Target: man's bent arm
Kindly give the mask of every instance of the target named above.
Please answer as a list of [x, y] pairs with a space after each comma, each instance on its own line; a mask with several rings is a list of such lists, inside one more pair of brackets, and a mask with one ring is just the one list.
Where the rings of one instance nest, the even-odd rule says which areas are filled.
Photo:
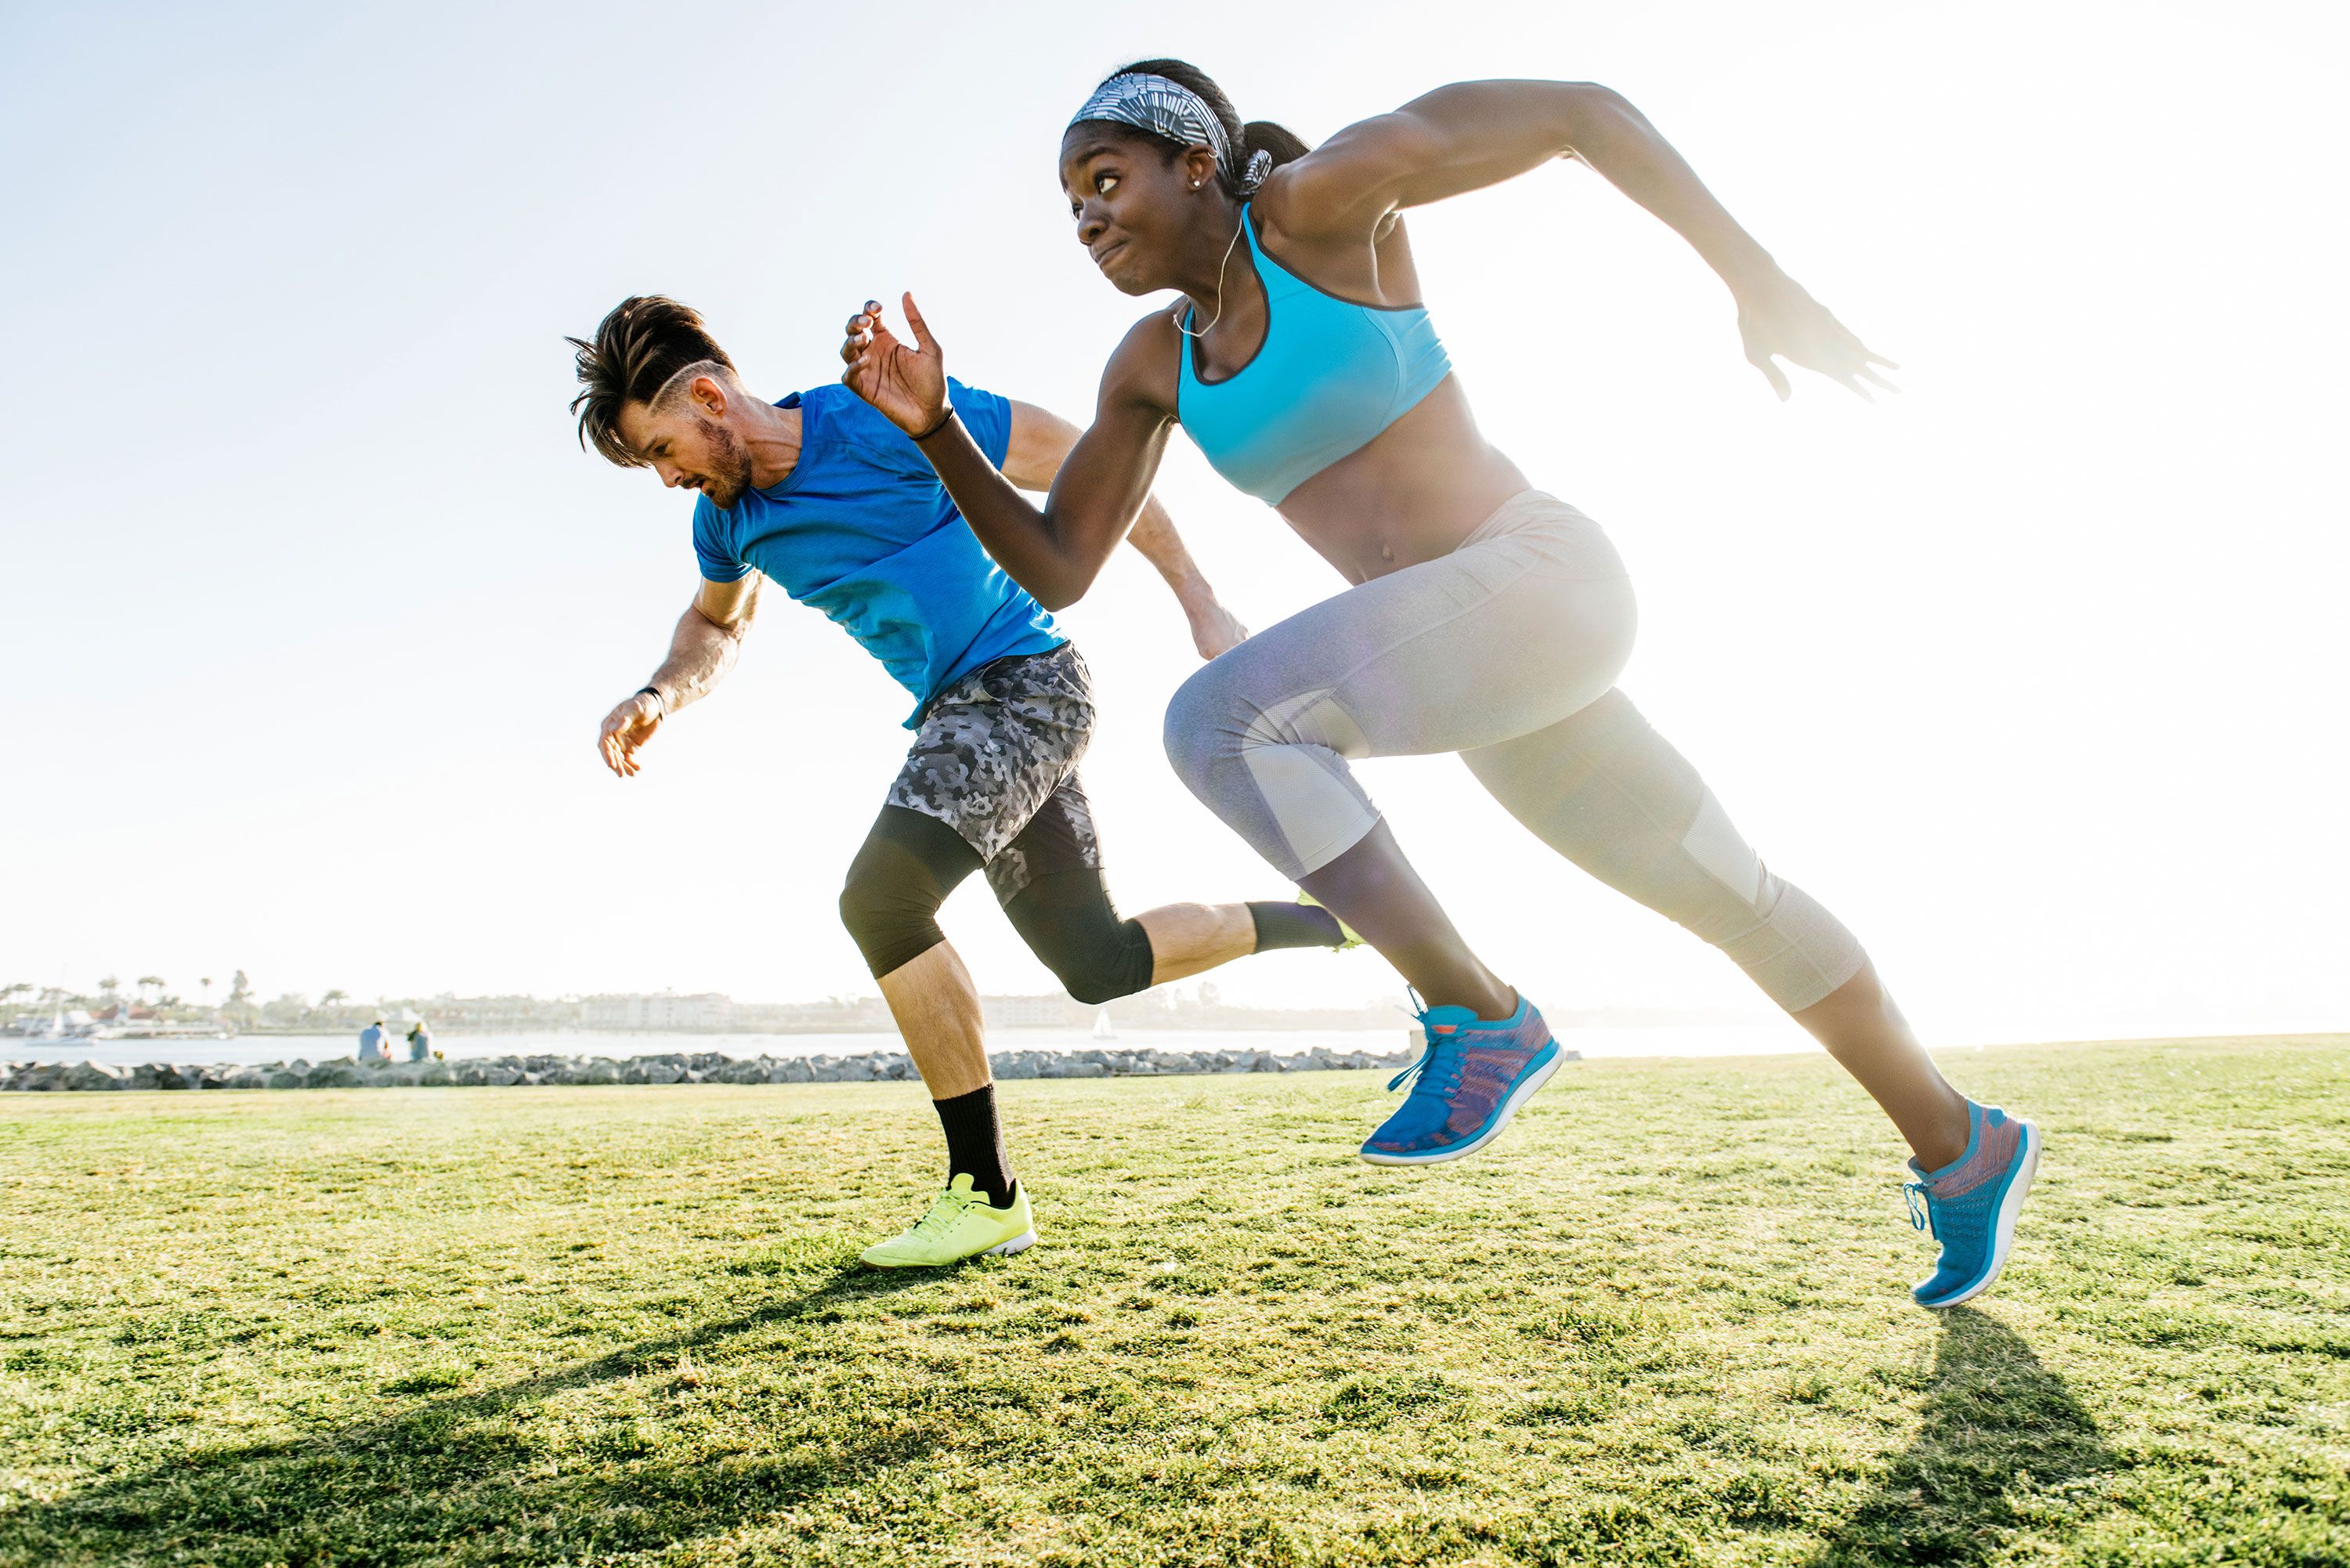
[[[1128, 535], [1128, 541], [1159, 573], [1182, 607], [1202, 658], [1212, 658], [1246, 639], [1247, 628], [1222, 606], [1184, 545], [1166, 507], [1152, 494], [1146, 499]], [[1010, 434], [1003, 473], [1018, 488], [1038, 493], [1049, 492], [1062, 462], [1083, 431], [1048, 410], [1009, 399], [1011, 411]]]
[[1167, 511], [1154, 495], [1146, 501], [1128, 534], [1128, 542], [1161, 574], [1183, 610], [1201, 659], [1213, 659], [1248, 639], [1248, 628], [1223, 605], [1188, 552]]
[[702, 579], [695, 598], [677, 623], [669, 652], [648, 683], [660, 698], [664, 711], [672, 713], [708, 694], [736, 663], [742, 640], [754, 618], [760, 576], [754, 570], [732, 584]]
[[637, 754], [669, 714], [709, 693], [733, 666], [755, 612], [759, 576], [754, 570], [732, 584], [702, 579], [696, 597], [674, 629], [670, 652], [646, 686], [612, 709], [600, 726], [598, 747], [603, 762], [617, 776], [632, 776], [640, 767]]

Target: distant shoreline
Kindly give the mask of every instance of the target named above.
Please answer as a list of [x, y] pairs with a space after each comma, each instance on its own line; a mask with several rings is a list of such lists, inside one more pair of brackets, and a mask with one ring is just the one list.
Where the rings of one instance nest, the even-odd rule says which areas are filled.
[[[466, 1036], [546, 1035], [628, 1038], [632, 1037], [756, 1038], [783, 1036], [897, 1035], [893, 1023], [710, 1027], [559, 1025], [465, 1025], [457, 1031]], [[1335, 1023], [1307, 1021], [1275, 1023], [1173, 1020], [1163, 1023], [1120, 1020], [1115, 1023], [1118, 1033], [1316, 1033], [1412, 1027], [1410, 1015], [1398, 1009], [1392, 1024]], [[1561, 1032], [1586, 1029], [1731, 1029], [1767, 1026], [1778, 1022], [1768, 1014], [1666, 1014], [1626, 1020], [1605, 1014], [1589, 1019], [1568, 1015], [1552, 1023]], [[261, 1025], [236, 1029], [236, 1038], [314, 1038], [335, 1032], [316, 1027]], [[1073, 1023], [1066, 1025], [1023, 1024], [1023, 1033], [1087, 1034], [1087, 1025]]]
[[[575, 1086], [621, 1085], [731, 1084], [735, 1085], [920, 1081], [919, 1072], [904, 1051], [876, 1050], [843, 1055], [730, 1057], [720, 1052], [675, 1052], [622, 1059], [542, 1054], [444, 1060], [362, 1062], [348, 1056], [315, 1064], [308, 1061], [176, 1065], [156, 1063], [123, 1066], [86, 1060], [0, 1067], [0, 1093], [170, 1090], [287, 1090], [328, 1088]], [[1107, 1048], [1097, 1045], [1083, 1050], [1010, 1050], [989, 1053], [993, 1074], [1001, 1080], [1283, 1073], [1393, 1068], [1410, 1062], [1414, 1049], [1332, 1051], [1326, 1046], [1285, 1054], [1264, 1049], [1170, 1051], [1146, 1045]], [[1562, 1059], [1575, 1061], [1578, 1054], [1563, 1049]]]

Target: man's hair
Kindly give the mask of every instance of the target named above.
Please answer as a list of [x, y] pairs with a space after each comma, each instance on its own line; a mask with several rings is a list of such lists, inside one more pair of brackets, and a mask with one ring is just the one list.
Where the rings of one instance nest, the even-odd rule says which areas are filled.
[[630, 400], [653, 405], [664, 389], [684, 370], [705, 363], [733, 372], [733, 363], [705, 329], [701, 317], [689, 306], [661, 296], [637, 296], [622, 300], [599, 324], [592, 340], [566, 337], [576, 348], [576, 370], [583, 388], [569, 406], [577, 416], [579, 439], [618, 465], [643, 466], [643, 461], [620, 436], [618, 423], [622, 408]]

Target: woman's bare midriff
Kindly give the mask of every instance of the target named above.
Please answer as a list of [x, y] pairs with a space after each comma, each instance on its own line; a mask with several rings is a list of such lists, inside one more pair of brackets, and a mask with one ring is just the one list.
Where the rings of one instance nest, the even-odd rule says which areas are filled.
[[1520, 469], [1483, 439], [1456, 378], [1450, 377], [1371, 442], [1301, 483], [1277, 509], [1300, 536], [1352, 583], [1358, 583], [1448, 555], [1510, 497], [1530, 487]]

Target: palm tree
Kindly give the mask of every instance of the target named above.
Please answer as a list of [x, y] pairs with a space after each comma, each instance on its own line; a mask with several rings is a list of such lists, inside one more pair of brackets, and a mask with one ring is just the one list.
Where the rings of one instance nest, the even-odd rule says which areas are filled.
[[142, 994], [149, 992], [151, 987], [155, 996], [160, 996], [167, 982], [162, 977], [150, 974], [140, 978], [136, 983]]
[[224, 1012], [240, 1023], [249, 1024], [257, 1014], [251, 999], [249, 981], [244, 971], [239, 969], [234, 971], [230, 994], [224, 1004]]
[[109, 975], [99, 980], [100, 994], [109, 998], [118, 991], [120, 984], [119, 977]]

